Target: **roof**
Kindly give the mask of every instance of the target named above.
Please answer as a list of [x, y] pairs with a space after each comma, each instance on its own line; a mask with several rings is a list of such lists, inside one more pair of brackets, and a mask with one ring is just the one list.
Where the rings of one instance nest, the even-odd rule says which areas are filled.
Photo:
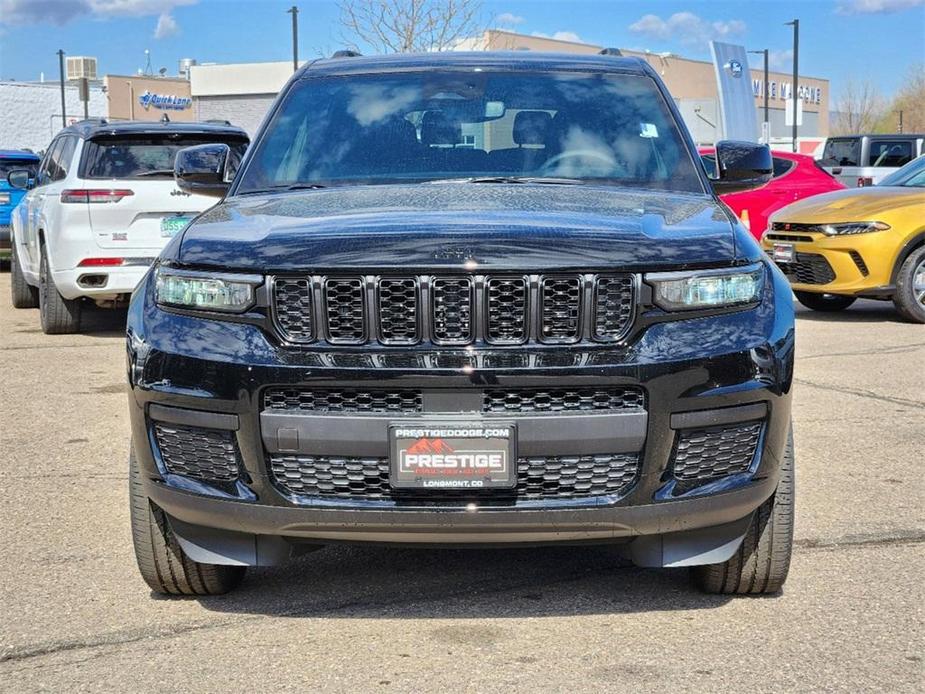
[[33, 160], [37, 161], [41, 158], [36, 154], [34, 152], [22, 150], [8, 150], [0, 149], [0, 159], [14, 159]]
[[129, 121], [107, 121], [103, 119], [91, 119], [78, 122], [64, 129], [63, 132], [72, 132], [85, 139], [101, 135], [136, 135], [174, 133], [183, 134], [238, 135], [247, 139], [247, 134], [242, 128], [235, 126], [209, 122], [167, 122]]
[[466, 52], [447, 51], [419, 54], [397, 54], [319, 59], [300, 68], [298, 78], [319, 74], [354, 74], [400, 70], [426, 70], [479, 68], [529, 71], [542, 70], [547, 71], [565, 70], [621, 72], [648, 74], [651, 69], [643, 60], [633, 57], [526, 51], [484, 51]]

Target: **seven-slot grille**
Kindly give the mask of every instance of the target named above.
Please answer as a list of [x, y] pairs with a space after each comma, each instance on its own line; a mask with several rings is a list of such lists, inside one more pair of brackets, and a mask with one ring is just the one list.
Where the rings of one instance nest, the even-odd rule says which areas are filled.
[[480, 339], [491, 345], [517, 345], [534, 340], [545, 343], [574, 343], [586, 339], [602, 342], [620, 341], [630, 330], [636, 309], [636, 279], [630, 274], [573, 275], [426, 276], [278, 277], [273, 279], [272, 308], [277, 329], [286, 341], [304, 343], [322, 340], [341, 345], [362, 345], [374, 339], [385, 345], [412, 345], [426, 340], [439, 345], [466, 345]]
[[[515, 490], [491, 490], [491, 497], [508, 496], [520, 500], [569, 499], [621, 494], [625, 492], [637, 477], [639, 460], [636, 454], [602, 454], [582, 456], [552, 456], [520, 457], [517, 462], [517, 482]], [[387, 458], [373, 457], [343, 457], [296, 455], [271, 455], [269, 459], [270, 472], [277, 485], [287, 492], [301, 496], [364, 500], [408, 498], [416, 496], [414, 492], [395, 492], [389, 484], [389, 463]], [[427, 498], [474, 496], [472, 491], [443, 490], [422, 495]]]

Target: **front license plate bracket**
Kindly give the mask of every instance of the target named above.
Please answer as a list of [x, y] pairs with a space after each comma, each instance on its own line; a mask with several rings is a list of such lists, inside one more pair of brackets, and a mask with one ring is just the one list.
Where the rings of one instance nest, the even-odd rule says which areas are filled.
[[505, 422], [480, 423], [392, 424], [389, 428], [390, 462], [390, 483], [393, 488], [438, 491], [454, 490], [511, 489], [516, 485], [516, 425]]

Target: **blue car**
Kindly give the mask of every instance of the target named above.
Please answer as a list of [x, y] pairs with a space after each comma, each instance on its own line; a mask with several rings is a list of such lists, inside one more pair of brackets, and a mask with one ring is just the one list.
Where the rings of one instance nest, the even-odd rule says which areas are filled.
[[12, 211], [20, 202], [26, 191], [10, 186], [7, 180], [8, 175], [12, 170], [23, 169], [31, 170], [33, 179], [40, 161], [39, 156], [29, 151], [19, 150], [0, 150], [0, 256], [9, 256], [11, 245], [11, 237], [10, 232]]

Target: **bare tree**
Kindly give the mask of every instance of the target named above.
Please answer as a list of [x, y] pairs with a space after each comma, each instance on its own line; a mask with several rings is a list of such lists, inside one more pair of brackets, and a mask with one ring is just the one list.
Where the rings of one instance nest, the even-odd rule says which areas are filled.
[[910, 67], [903, 82], [903, 86], [894, 97], [879, 122], [877, 131], [887, 133], [898, 132], [901, 113], [902, 119], [903, 131], [907, 133], [916, 133], [925, 131], [925, 64], [917, 64]]
[[388, 53], [440, 51], [453, 49], [461, 40], [483, 34], [484, 27], [481, 21], [482, 0], [340, 0], [338, 4], [343, 40], [354, 49], [364, 45], [372, 47], [376, 52]]
[[832, 127], [832, 135], [845, 135], [872, 132], [882, 117], [886, 108], [885, 101], [876, 86], [870, 80], [858, 81], [850, 79], [846, 82], [836, 103]]

